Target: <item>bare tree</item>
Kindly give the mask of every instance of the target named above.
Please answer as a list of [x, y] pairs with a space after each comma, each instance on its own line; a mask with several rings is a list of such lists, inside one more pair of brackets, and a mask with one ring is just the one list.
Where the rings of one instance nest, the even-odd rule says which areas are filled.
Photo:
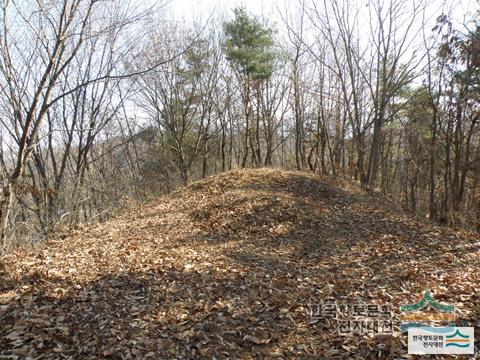
[[[28, 165], [28, 159], [33, 155], [38, 168], [41, 170], [41, 151], [39, 147], [46, 119], [53, 115], [52, 107], [66, 97], [78, 92], [92, 84], [114, 77], [121, 78], [124, 74], [117, 73], [122, 60], [132, 48], [135, 41], [124, 37], [125, 31], [136, 21], [146, 14], [137, 13], [128, 3], [101, 2], [96, 0], [68, 0], [46, 4], [25, 2], [19, 4], [9, 0], [1, 1], [0, 63], [2, 107], [7, 111], [1, 121], [8, 134], [5, 140], [9, 142], [11, 151], [9, 158], [4, 158], [6, 175], [1, 191], [0, 204], [1, 237], [5, 248], [8, 244], [6, 230], [8, 226], [9, 216], [15, 195], [22, 186], [22, 178]], [[84, 66], [81, 81], [75, 84], [70, 82], [66, 75], [73, 72], [72, 67]], [[95, 44], [100, 41], [103, 46]]]

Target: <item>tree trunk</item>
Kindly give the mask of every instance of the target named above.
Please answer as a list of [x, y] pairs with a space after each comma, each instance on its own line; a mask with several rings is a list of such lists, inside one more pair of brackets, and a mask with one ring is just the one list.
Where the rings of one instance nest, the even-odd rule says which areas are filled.
[[2, 190], [0, 194], [0, 227], [1, 225], [0, 233], [0, 237], [2, 244], [2, 251], [5, 251], [9, 247], [7, 236], [8, 222], [13, 200], [13, 183], [9, 182]]
[[435, 161], [436, 157], [435, 150], [436, 146], [437, 130], [437, 110], [435, 105], [434, 112], [432, 122], [432, 140], [430, 150], [431, 156], [430, 154], [429, 179], [429, 212], [431, 221], [437, 221], [437, 212], [435, 200], [435, 177], [436, 165]]

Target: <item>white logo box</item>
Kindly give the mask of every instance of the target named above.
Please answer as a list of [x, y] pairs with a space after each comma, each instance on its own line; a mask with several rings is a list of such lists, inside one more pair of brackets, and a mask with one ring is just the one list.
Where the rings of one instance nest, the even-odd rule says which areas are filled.
[[426, 327], [413, 327], [408, 329], [408, 354], [474, 354], [474, 327]]

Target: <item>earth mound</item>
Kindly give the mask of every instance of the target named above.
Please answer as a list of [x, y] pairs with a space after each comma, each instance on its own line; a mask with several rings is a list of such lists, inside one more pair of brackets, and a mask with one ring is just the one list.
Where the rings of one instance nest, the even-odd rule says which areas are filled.
[[112, 359], [285, 358], [393, 359], [407, 354], [406, 337], [397, 333], [380, 335], [348, 333], [339, 336], [336, 319], [311, 319], [311, 305], [326, 301], [348, 304], [374, 304], [390, 310], [392, 319], [399, 319], [399, 305], [415, 303], [427, 289], [437, 301], [455, 305], [457, 320], [478, 328], [480, 293], [480, 237], [477, 233], [459, 232], [426, 224], [402, 212], [386, 199], [366, 193], [348, 182], [339, 183], [306, 173], [266, 169], [232, 171], [194, 183], [170, 195], [102, 224], [84, 226], [42, 244], [33, 251], [19, 250], [0, 260], [0, 358], [53, 358]]

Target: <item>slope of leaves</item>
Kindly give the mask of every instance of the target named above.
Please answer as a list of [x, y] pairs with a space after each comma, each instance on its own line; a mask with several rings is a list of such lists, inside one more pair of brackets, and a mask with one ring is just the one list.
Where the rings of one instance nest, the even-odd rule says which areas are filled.
[[397, 310], [399, 305], [417, 301], [422, 291], [430, 289], [435, 299], [456, 305], [457, 317], [467, 324], [479, 327], [480, 239], [478, 234], [453, 231], [424, 224], [402, 213], [386, 200], [304, 173], [261, 169], [228, 172], [193, 184], [169, 196], [103, 224], [79, 228], [39, 246], [34, 252], [18, 251], [2, 259], [0, 265], [0, 355], [4, 358], [80, 358], [84, 359], [231, 358], [332, 358], [347, 359], [406, 358], [406, 336], [339, 336], [334, 326], [324, 322], [311, 323], [308, 304], [330, 298], [386, 304]]

